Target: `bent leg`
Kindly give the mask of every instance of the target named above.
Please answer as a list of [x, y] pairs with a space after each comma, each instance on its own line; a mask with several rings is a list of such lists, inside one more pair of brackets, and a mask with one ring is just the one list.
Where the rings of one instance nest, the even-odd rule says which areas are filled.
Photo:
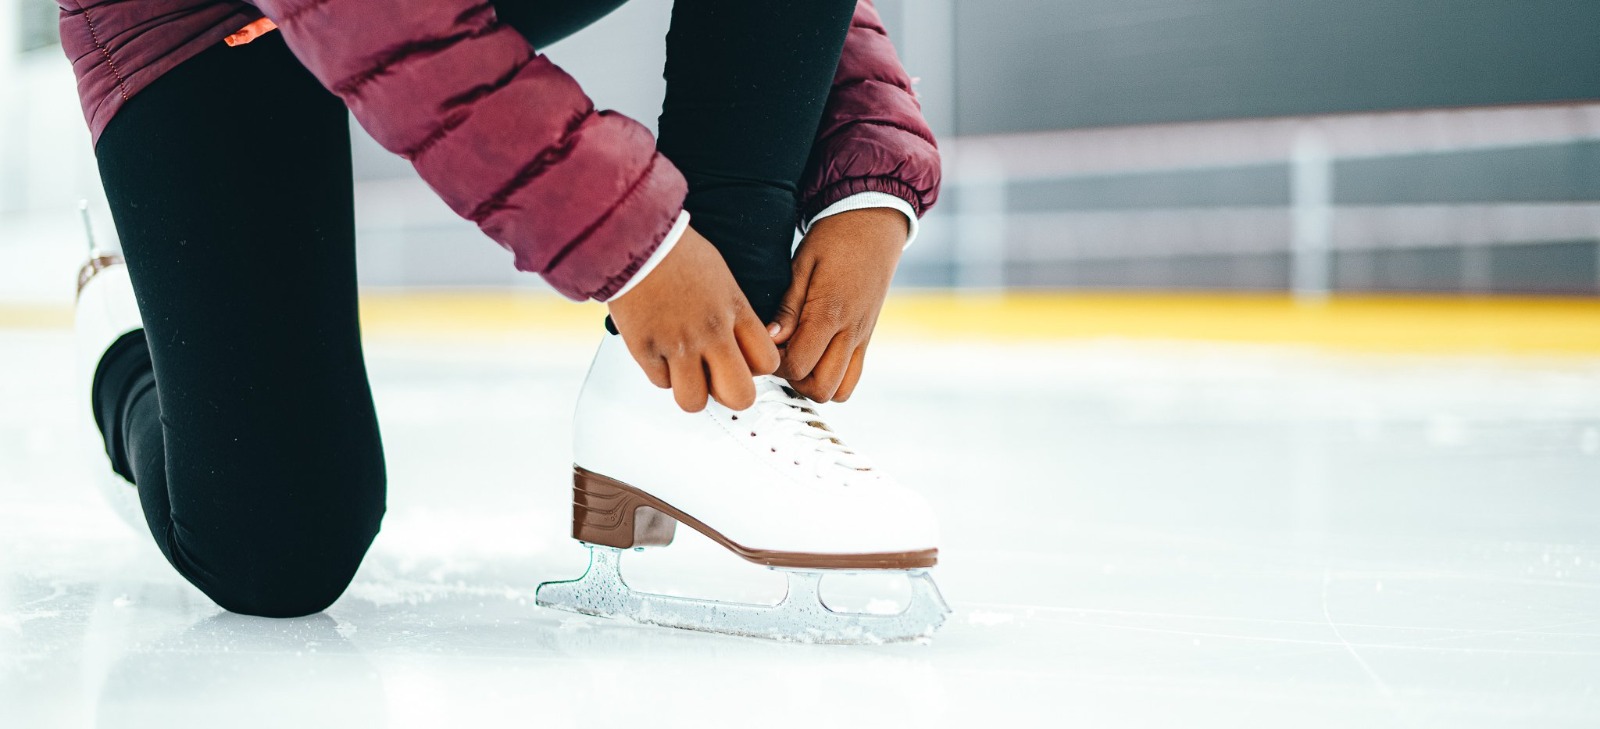
[[153, 535], [172, 566], [219, 604], [231, 611], [278, 617], [316, 613], [342, 593], [379, 527], [384, 508], [385, 477], [381, 444], [359, 340], [355, 275], [353, 203], [346, 109], [297, 63], [276, 33], [235, 49], [220, 44], [172, 70], [126, 104], [103, 135], [96, 153], [146, 328], [150, 368], [126, 367], [121, 382], [109, 384], [118, 423], [106, 429], [125, 455], [119, 469], [133, 475]]
[[790, 279], [791, 251], [797, 219], [797, 191], [831, 87], [855, 4], [854, 0], [784, 0], [780, 2], [751, 2], [747, 0], [676, 0], [667, 42], [666, 96], [660, 121], [659, 148], [686, 176], [690, 187], [686, 204], [695, 228], [717, 246], [759, 317], [771, 321]]

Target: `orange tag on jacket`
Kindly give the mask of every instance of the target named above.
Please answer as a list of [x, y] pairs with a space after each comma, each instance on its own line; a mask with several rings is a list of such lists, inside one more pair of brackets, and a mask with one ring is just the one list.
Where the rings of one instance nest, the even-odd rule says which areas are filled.
[[226, 37], [223, 41], [230, 47], [246, 44], [278, 28], [273, 21], [263, 17], [245, 26], [233, 34]]

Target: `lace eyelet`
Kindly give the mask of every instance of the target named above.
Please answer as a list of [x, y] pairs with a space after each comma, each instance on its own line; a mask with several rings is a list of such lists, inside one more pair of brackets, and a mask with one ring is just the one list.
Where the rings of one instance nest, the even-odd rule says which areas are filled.
[[730, 416], [732, 420], [737, 421], [740, 417], [736, 414], [734, 414]]
[[757, 433], [755, 431], [751, 431], [750, 434], [751, 437], [756, 437], [757, 435]]

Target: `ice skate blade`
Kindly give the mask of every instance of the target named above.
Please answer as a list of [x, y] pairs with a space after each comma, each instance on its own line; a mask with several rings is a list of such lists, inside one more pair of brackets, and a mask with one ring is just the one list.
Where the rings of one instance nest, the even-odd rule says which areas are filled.
[[602, 617], [619, 618], [639, 623], [731, 635], [820, 644], [877, 644], [906, 641], [931, 636], [950, 611], [930, 576], [923, 570], [907, 571], [913, 592], [906, 610], [893, 615], [835, 612], [822, 603], [818, 589], [822, 573], [815, 571], [783, 570], [789, 579], [788, 593], [780, 603], [772, 606], [722, 602], [636, 592], [625, 583], [620, 572], [621, 549], [589, 545], [590, 563], [585, 573], [576, 580], [543, 583], [536, 589], [536, 605]]

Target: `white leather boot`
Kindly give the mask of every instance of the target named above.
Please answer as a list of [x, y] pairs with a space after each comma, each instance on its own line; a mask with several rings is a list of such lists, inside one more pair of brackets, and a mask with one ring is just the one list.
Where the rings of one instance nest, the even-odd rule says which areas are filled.
[[[607, 336], [599, 347], [580, 396], [574, 423], [574, 538], [598, 548], [589, 576], [574, 582], [542, 585], [540, 603], [594, 614], [619, 615], [657, 624], [787, 639], [844, 642], [867, 635], [871, 642], [918, 637], [932, 632], [947, 610], [923, 570], [937, 563], [937, 520], [924, 500], [853, 452], [823, 423], [816, 406], [773, 376], [756, 377], [757, 403], [747, 410], [733, 411], [712, 400], [702, 412], [690, 414], [678, 408], [670, 391], [655, 387], [632, 358], [620, 336]], [[913, 576], [914, 600], [898, 625], [879, 624], [864, 633], [861, 620], [879, 617], [833, 613], [770, 615], [733, 619], [726, 604], [650, 596], [648, 605], [617, 604], [640, 599], [614, 576], [615, 586], [597, 588], [596, 568], [614, 573], [616, 550], [669, 544], [680, 521], [751, 562], [810, 574], [809, 581], [791, 582], [791, 595], [779, 609], [813, 599], [818, 571], [901, 570]], [[556, 585], [582, 585], [589, 593], [587, 600], [558, 598]], [[713, 612], [689, 615], [687, 603], [709, 603]], [[596, 594], [608, 594], [613, 604], [596, 605]], [[678, 600], [668, 610], [663, 600]], [[792, 634], [796, 624], [805, 635]]]
[[141, 531], [146, 529], [136, 487], [113, 470], [107, 457], [101, 435], [94, 426], [92, 392], [100, 362], [110, 347], [126, 334], [142, 329], [142, 323], [126, 265], [118, 252], [96, 248], [91, 234], [89, 260], [81, 267], [78, 278], [75, 314], [76, 363], [79, 410], [87, 421], [86, 428], [93, 433], [87, 439], [92, 446], [88, 455], [94, 465], [96, 485], [118, 516], [132, 528]]

